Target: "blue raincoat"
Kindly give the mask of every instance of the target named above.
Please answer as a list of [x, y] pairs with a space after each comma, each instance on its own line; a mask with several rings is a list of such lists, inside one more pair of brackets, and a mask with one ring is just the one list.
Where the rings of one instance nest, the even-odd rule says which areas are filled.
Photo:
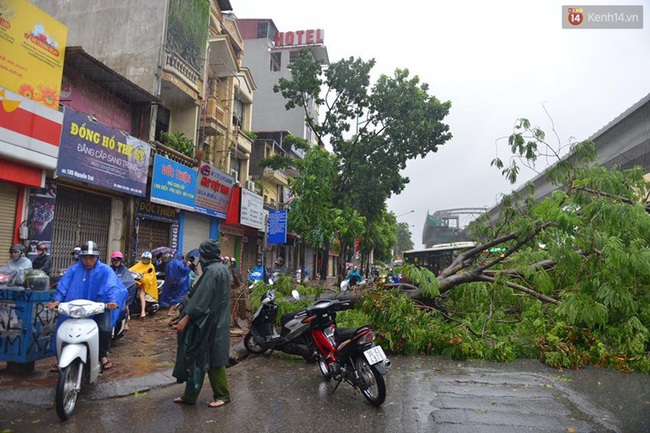
[[[122, 309], [126, 307], [126, 300], [128, 292], [119, 278], [111, 268], [111, 267], [103, 263], [98, 259], [94, 267], [90, 269], [86, 269], [81, 261], [67, 269], [57, 284], [56, 293], [53, 301], [67, 302], [78, 299], [85, 299], [97, 302], [109, 303], [114, 302], [118, 304], [118, 308], [110, 311], [111, 321], [111, 328], [114, 327], [122, 313]], [[57, 331], [59, 325], [69, 317], [60, 315], [58, 319], [57, 324]]]
[[179, 304], [184, 300], [190, 289], [190, 269], [182, 259], [181, 254], [176, 254], [167, 264], [165, 270], [165, 280], [161, 292], [159, 301], [160, 306], [164, 308], [173, 306]]

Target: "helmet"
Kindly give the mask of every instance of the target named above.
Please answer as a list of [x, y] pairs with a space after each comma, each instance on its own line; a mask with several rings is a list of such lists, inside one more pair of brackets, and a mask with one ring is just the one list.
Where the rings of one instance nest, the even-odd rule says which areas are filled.
[[142, 253], [142, 259], [152, 259], [152, 253], [150, 251], [146, 251]]
[[24, 283], [25, 288], [30, 289], [36, 291], [44, 291], [49, 290], [50, 278], [43, 270], [31, 270], [25, 274]]
[[264, 262], [260, 259], [258, 259], [256, 263], [257, 263], [258, 266], [261, 266], [263, 263]]
[[21, 244], [15, 244], [11, 246], [9, 252], [11, 253], [13, 252], [17, 252], [24, 253], [25, 249], [25, 247]]
[[76, 257], [80, 254], [81, 250], [81, 248], [77, 246], [77, 248], [76, 246], [70, 254]]
[[39, 242], [37, 246], [37, 250], [42, 250], [47, 251], [48, 249], [48, 245], [44, 242]]
[[119, 251], [116, 251], [112, 253], [110, 259], [112, 260], [116, 259], [122, 261], [124, 260], [123, 254]]
[[97, 246], [95, 242], [91, 241], [88, 241], [81, 246], [80, 256], [94, 256], [99, 257], [99, 251]]

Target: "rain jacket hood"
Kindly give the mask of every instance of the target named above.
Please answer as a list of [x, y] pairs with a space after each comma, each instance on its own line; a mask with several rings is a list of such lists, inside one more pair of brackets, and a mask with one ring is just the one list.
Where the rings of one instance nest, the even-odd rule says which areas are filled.
[[199, 259], [202, 269], [206, 269], [208, 265], [216, 261], [220, 261], [220, 255], [221, 251], [219, 242], [215, 240], [206, 240], [201, 243], [199, 249], [200, 258]]

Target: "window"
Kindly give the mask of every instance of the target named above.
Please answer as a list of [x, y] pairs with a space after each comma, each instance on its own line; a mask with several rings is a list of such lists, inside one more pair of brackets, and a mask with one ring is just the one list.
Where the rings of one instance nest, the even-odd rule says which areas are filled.
[[241, 100], [235, 99], [233, 102], [233, 124], [241, 128], [243, 127], [244, 113], [244, 104]]
[[272, 52], [271, 54], [270, 67], [270, 71], [275, 72], [276, 72], [281, 70], [281, 52]]
[[268, 38], [268, 33], [269, 23], [267, 22], [258, 22], [257, 25], [257, 38]]
[[162, 142], [162, 132], [169, 132], [170, 120], [170, 110], [161, 105], [158, 105], [157, 108], [156, 122], [155, 135], [155, 140]]
[[292, 50], [291, 52], [290, 50], [289, 64], [293, 64], [297, 59], [300, 53], [300, 51], [298, 50]]

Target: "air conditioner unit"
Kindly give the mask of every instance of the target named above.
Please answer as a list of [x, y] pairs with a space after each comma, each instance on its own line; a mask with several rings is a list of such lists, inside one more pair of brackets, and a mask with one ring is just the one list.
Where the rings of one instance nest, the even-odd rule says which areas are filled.
[[246, 189], [248, 189], [252, 191], [255, 191], [255, 187], [256, 187], [255, 183], [251, 180], [247, 180], [246, 183]]

